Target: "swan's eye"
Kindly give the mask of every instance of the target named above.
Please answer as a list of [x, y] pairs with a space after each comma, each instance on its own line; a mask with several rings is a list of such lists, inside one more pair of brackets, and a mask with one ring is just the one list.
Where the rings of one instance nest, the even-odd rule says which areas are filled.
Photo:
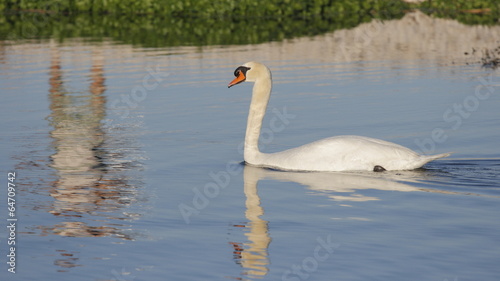
[[234, 72], [234, 76], [237, 77], [238, 77], [238, 76], [241, 71], [245, 76], [246, 74], [246, 72], [250, 69], [249, 67], [241, 66], [237, 68]]

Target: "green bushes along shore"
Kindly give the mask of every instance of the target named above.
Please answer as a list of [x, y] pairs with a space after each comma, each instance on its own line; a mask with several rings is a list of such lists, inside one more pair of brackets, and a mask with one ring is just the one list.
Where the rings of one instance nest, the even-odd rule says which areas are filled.
[[71, 0], [67, 1], [59, 0], [46, 1], [26, 0], [0, 0], [0, 10], [7, 11], [33, 11], [70, 14], [79, 13], [106, 14], [126, 14], [131, 15], [144, 14], [170, 16], [201, 16], [205, 17], [224, 16], [243, 16], [247, 17], [260, 16], [282, 16], [305, 17], [317, 16], [326, 17], [333, 16], [343, 13], [353, 13], [365, 11], [376, 13], [391, 13], [402, 10], [415, 8], [442, 13], [458, 12], [475, 14], [498, 13], [500, 3], [496, 0], [428, 0], [414, 5], [401, 0], [304, 0], [300, 1], [294, 0], [240, 0], [236, 1], [232, 0], [144, 0], [140, 1], [132, 0]]
[[0, 40], [14, 40], [55, 38], [62, 41], [66, 38], [81, 37], [97, 40], [101, 38], [112, 38], [118, 41], [150, 47], [189, 45], [236, 44], [258, 43], [268, 41], [277, 41], [293, 37], [315, 35], [343, 28], [350, 28], [375, 19], [387, 20], [400, 18], [409, 11], [416, 9], [433, 16], [451, 18], [467, 24], [499, 24], [500, 0], [428, 0], [418, 4], [412, 4], [399, 0], [305, 0], [301, 1], [283, 0], [258, 1], [254, 0], [154, 0], [82, 0], [56, 1], [0, 0]]

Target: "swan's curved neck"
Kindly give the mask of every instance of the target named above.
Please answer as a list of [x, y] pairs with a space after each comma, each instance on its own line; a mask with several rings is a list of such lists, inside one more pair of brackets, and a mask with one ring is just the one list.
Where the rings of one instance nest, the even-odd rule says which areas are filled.
[[263, 119], [265, 115], [272, 88], [272, 82], [271, 77], [267, 76], [256, 80], [253, 89], [247, 124], [244, 149], [244, 158], [247, 163], [254, 164], [258, 164], [259, 158], [262, 154], [259, 149], [258, 145]]

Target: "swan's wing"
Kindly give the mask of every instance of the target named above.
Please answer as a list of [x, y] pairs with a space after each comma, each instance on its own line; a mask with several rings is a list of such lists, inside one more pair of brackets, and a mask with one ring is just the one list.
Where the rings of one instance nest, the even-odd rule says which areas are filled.
[[420, 167], [426, 163], [435, 159], [447, 156], [447, 154], [443, 154], [432, 156], [422, 156], [412, 150], [397, 144], [377, 139], [358, 136], [337, 136], [320, 140], [295, 148], [276, 153], [266, 154], [263, 162], [263, 166], [274, 167], [287, 170], [316, 171], [334, 171], [357, 170], [373, 170], [374, 166], [378, 165], [383, 167], [387, 170], [408, 170]]

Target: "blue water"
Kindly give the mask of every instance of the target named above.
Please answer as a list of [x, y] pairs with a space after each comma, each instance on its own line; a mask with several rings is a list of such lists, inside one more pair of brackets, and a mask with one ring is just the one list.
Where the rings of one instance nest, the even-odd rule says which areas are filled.
[[[260, 147], [267, 152], [279, 151], [332, 135], [353, 134], [389, 140], [427, 154], [453, 152], [451, 157], [431, 163], [416, 171], [376, 173], [290, 173], [243, 166], [240, 145], [243, 141], [251, 88], [249, 83], [226, 89], [236, 67], [245, 62], [226, 55], [242, 47], [210, 47], [201, 52], [196, 48], [135, 49], [130, 46], [72, 41], [61, 44], [43, 42], [6, 46], [0, 72], [2, 102], [1, 163], [5, 184], [8, 170], [16, 173], [16, 274], [10, 274], [3, 254], [2, 280], [388, 280], [498, 280], [500, 256], [500, 189], [499, 70], [482, 68], [479, 64], [407, 61], [366, 61], [338, 62], [326, 59], [306, 62], [286, 57], [263, 60], [273, 70], [274, 90], [263, 126], [267, 130]], [[1, 246], [5, 254], [8, 234], [3, 226]], [[2, 216], [7, 226], [8, 207], [2, 199]], [[286, 116], [274, 128], [271, 119]]]

